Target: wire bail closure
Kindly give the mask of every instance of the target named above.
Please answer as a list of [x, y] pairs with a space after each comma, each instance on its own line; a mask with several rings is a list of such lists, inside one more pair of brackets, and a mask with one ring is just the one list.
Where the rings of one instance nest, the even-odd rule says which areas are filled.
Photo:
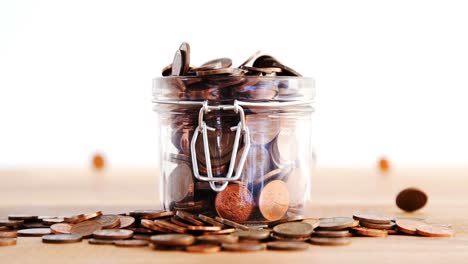
[[[241, 176], [243, 167], [247, 157], [248, 152], [250, 148], [250, 133], [245, 121], [245, 115], [242, 107], [236, 99], [233, 105], [227, 105], [209, 106], [207, 101], [203, 101], [202, 107], [200, 108], [199, 115], [198, 125], [192, 138], [191, 143], [191, 153], [193, 173], [195, 178], [202, 181], [208, 181], [213, 191], [220, 192], [226, 188], [229, 182], [238, 180]], [[240, 116], [240, 121], [237, 126], [231, 127], [231, 131], [236, 131], [233, 148], [231, 156], [229, 169], [225, 177], [213, 177], [212, 170], [207, 132], [210, 131], [216, 131], [216, 129], [208, 126], [203, 119], [204, 115], [205, 114], [214, 110], [221, 111], [233, 111]], [[199, 173], [195, 145], [199, 134], [202, 134], [203, 145], [205, 157], [207, 172], [208, 175], [200, 175]], [[244, 140], [244, 149], [241, 155], [234, 177], [232, 177], [236, 160], [241, 134]]]

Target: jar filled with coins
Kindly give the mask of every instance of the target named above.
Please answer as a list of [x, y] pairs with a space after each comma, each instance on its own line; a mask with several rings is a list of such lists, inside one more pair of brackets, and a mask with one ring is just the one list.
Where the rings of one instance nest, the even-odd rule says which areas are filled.
[[176, 52], [173, 62], [163, 69], [163, 77], [153, 79], [153, 95], [158, 126], [160, 182], [159, 187], [164, 209], [186, 211], [225, 219], [245, 224], [252, 223], [267, 223], [303, 213], [309, 199], [313, 160], [311, 138], [312, 101], [315, 92], [313, 79], [304, 77], [272, 56], [255, 54], [237, 67], [233, 67], [231, 58], [223, 58], [212, 60], [198, 66], [192, 65], [190, 61], [190, 46], [184, 42]]

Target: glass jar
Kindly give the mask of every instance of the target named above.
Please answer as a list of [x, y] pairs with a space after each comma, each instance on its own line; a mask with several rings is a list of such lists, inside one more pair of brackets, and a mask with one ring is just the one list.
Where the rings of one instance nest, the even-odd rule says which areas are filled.
[[313, 164], [313, 154], [311, 136], [312, 101], [315, 95], [314, 80], [310, 78], [295, 77], [241, 76], [220, 76], [207, 78], [193, 77], [161, 77], [153, 80], [154, 110], [158, 113], [159, 142], [158, 146], [160, 175], [159, 188], [164, 210], [182, 210], [214, 216], [218, 216], [241, 223], [267, 223], [287, 216], [300, 215], [306, 207], [310, 194], [310, 182]]

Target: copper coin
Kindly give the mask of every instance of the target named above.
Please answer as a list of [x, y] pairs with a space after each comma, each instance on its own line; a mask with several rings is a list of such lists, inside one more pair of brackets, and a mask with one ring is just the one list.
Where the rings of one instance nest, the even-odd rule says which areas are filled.
[[377, 229], [362, 227], [353, 227], [352, 229], [355, 233], [363, 236], [372, 237], [386, 237], [388, 236], [388, 232], [385, 230]]
[[163, 234], [161, 235], [157, 235], [151, 236], [150, 241], [151, 239], [151, 243], [159, 245], [176, 246], [188, 246], [194, 243], [195, 241], [195, 237], [191, 235], [185, 234]]
[[386, 230], [393, 229], [395, 226], [395, 224], [396, 223], [392, 222], [389, 224], [378, 224], [367, 222], [365, 222], [361, 221], [360, 224], [363, 228], [364, 227], [376, 229], [381, 229]]
[[98, 230], [93, 233], [94, 238], [100, 239], [111, 240], [115, 240], [131, 238], [133, 235], [133, 231], [125, 229], [101, 229], [103, 230]]
[[209, 235], [202, 235], [197, 237], [197, 241], [205, 243], [214, 243], [218, 244], [227, 243], [236, 243], [239, 241], [239, 237], [234, 235], [211, 235], [207, 234]]
[[285, 223], [278, 225], [277, 225], [273, 228], [273, 232], [279, 235], [287, 237], [299, 237], [310, 236], [313, 231], [313, 229], [311, 225], [307, 223], [299, 222], [291, 222], [289, 223]]
[[281, 73], [277, 75], [284, 76], [294, 76], [301, 77], [302, 75], [296, 71], [289, 67], [281, 63], [273, 57], [268, 55], [264, 55], [259, 57], [254, 61], [253, 66], [256, 67], [262, 68], [263, 67], [277, 67], [282, 69]]
[[281, 241], [276, 241], [272, 242], [268, 242], [267, 244], [267, 248], [269, 249], [278, 250], [289, 250], [287, 251], [294, 250], [305, 250], [309, 248], [309, 246], [307, 243], [303, 242], [299, 242]]
[[408, 212], [412, 212], [422, 208], [423, 207], [424, 207], [427, 202], [428, 198], [426, 194], [426, 193], [419, 189], [415, 188], [408, 188], [403, 190], [397, 195], [396, 202], [397, 206], [401, 209]]
[[15, 238], [0, 238], [0, 246], [9, 246], [16, 245], [17, 239]]
[[85, 221], [86, 220], [86, 216], [83, 214], [78, 214], [80, 215], [76, 215], [69, 217], [65, 217], [64, 220], [65, 223], [69, 223], [74, 224]]
[[193, 175], [191, 167], [186, 164], [181, 163], [173, 170], [169, 176], [171, 183], [168, 188], [169, 196], [172, 201], [179, 201], [187, 197], [189, 193], [193, 193], [194, 184], [193, 181]]
[[353, 217], [355, 220], [359, 220], [360, 222], [364, 222], [380, 224], [390, 224], [392, 220], [391, 218], [375, 214], [354, 214]]
[[5, 226], [14, 228], [18, 228], [25, 223], [24, 222], [23, 220], [14, 220], [0, 219], [0, 226]]
[[228, 68], [232, 66], [232, 60], [229, 58], [219, 58], [203, 63], [200, 67], [194, 68], [194, 71], [200, 71], [213, 70], [225, 68]]
[[300, 215], [290, 215], [292, 216], [287, 216], [282, 218], [275, 221], [269, 222], [268, 225], [270, 227], [272, 227], [276, 225], [288, 222], [291, 222], [300, 221], [304, 219], [304, 217]]
[[240, 68], [247, 71], [256, 72], [267, 74], [278, 73], [282, 71], [282, 69], [277, 67], [266, 67], [262, 68], [247, 66], [243, 66]]
[[182, 76], [183, 74], [184, 66], [185, 64], [183, 55], [181, 50], [177, 50], [174, 56], [173, 63], [172, 61], [172, 66], [171, 75], [174, 76]]
[[115, 228], [119, 226], [120, 226], [120, 217], [117, 215], [103, 215], [98, 217], [94, 220], [101, 224], [103, 229], [106, 229]]
[[215, 253], [220, 251], [221, 249], [221, 247], [216, 245], [192, 245], [187, 247], [186, 246], [186, 251], [194, 253]]
[[8, 218], [10, 220], [18, 220], [29, 221], [33, 221], [38, 220], [38, 216], [34, 215], [9, 215]]
[[317, 237], [311, 237], [309, 241], [310, 243], [318, 245], [338, 246], [343, 245], [347, 245], [351, 243], [351, 240], [348, 238], [335, 238]]
[[31, 228], [29, 229], [22, 229], [17, 231], [18, 236], [30, 237], [41, 236], [51, 234], [51, 229], [49, 228]]
[[330, 218], [320, 218], [319, 221], [320, 221], [319, 228], [323, 230], [339, 230], [348, 228], [354, 225], [354, 221], [352, 218], [346, 217], [334, 217]]
[[7, 231], [0, 231], [0, 238], [15, 238], [19, 235], [17, 235], [17, 231], [15, 230], [11, 230]]
[[205, 232], [205, 234], [215, 235], [230, 234], [234, 233], [237, 230], [234, 228], [225, 228], [227, 229], [223, 229], [218, 231]]
[[190, 63], [190, 45], [186, 42], [184, 42], [180, 45], [179, 50], [181, 50], [184, 57], [184, 63], [182, 73], [184, 76], [188, 74]]
[[289, 206], [289, 193], [288, 188], [286, 183], [280, 180], [273, 180], [266, 185], [261, 191], [259, 198], [259, 208], [261, 213], [264, 218], [270, 221], [278, 220], [283, 217], [287, 210]]
[[236, 68], [220, 68], [222, 69], [204, 70], [202, 71], [198, 70], [196, 71], [196, 75], [198, 76], [202, 76], [221, 75], [238, 75], [243, 72], [241, 71], [243, 70]]
[[43, 223], [51, 225], [58, 223], [60, 223], [64, 222], [64, 218], [57, 217], [55, 218], [43, 218], [42, 221]]
[[98, 245], [113, 245], [115, 241], [118, 241], [116, 240], [107, 240], [101, 239], [92, 238], [88, 239], [88, 241], [89, 244]]
[[102, 216], [103, 215], [101, 211], [95, 211], [97, 212], [90, 213], [85, 215], [86, 220], [90, 220], [99, 216]]
[[236, 222], [226, 219], [225, 219], [221, 217], [215, 217], [215, 219], [219, 222], [224, 224], [224, 225], [232, 227], [243, 230], [250, 230], [250, 228], [248, 226], [240, 224]]
[[241, 67], [246, 65], [254, 59], [259, 56], [261, 52], [259, 51], [256, 52], [252, 55], [245, 61], [241, 64], [240, 64], [238, 68], [242, 68]]
[[167, 217], [175, 215], [175, 211], [164, 211], [162, 212], [154, 213], [143, 216], [142, 219], [146, 219], [153, 220], [155, 219]]
[[95, 231], [102, 229], [102, 225], [98, 222], [93, 220], [89, 220], [73, 225], [70, 230], [70, 233], [74, 234], [78, 234], [85, 238], [88, 237], [92, 236]]
[[162, 69], [162, 76], [170, 76], [172, 72], [172, 64], [170, 64], [166, 66]]
[[178, 233], [186, 233], [187, 231], [187, 229], [174, 224], [164, 220], [154, 220], [153, 222], [155, 225], [168, 230]]
[[227, 251], [246, 252], [255, 251], [259, 251], [264, 249], [266, 247], [262, 244], [244, 243], [224, 243], [226, 244], [222, 244], [222, 248]]
[[[138, 234], [151, 235], [155, 233], [155, 231], [149, 228], [141, 227], [130, 227], [126, 229], [128, 229], [133, 231], [135, 236], [135, 234]], [[153, 222], [151, 220], [147, 220], [145, 221], [149, 221]], [[155, 226], [154, 224], [153, 226]]]
[[435, 226], [427, 224], [428, 225], [419, 225], [416, 229], [417, 234], [424, 236], [431, 237], [452, 237], [455, 235], [455, 231], [451, 228], [442, 226]]
[[253, 196], [248, 189], [247, 186], [241, 183], [230, 183], [222, 192], [218, 192], [215, 201], [215, 206], [217, 214], [223, 218], [231, 220], [235, 222], [242, 222], [248, 220], [252, 212], [255, 205], [253, 200]]
[[55, 234], [51, 235], [44, 235], [42, 238], [42, 242], [45, 243], [58, 243], [62, 244], [63, 243], [75, 243], [80, 242], [82, 241], [82, 237], [80, 235], [76, 234]]
[[315, 218], [305, 218], [307, 219], [304, 219], [301, 221], [309, 224], [313, 227], [313, 229], [317, 228], [320, 224], [320, 220]]
[[244, 239], [259, 240], [263, 240], [268, 238], [269, 236], [270, 238], [270, 232], [269, 230], [265, 230], [262, 229], [258, 230], [240, 230], [233, 233], [232, 235], [235, 236], [239, 237], [239, 239]]
[[186, 228], [189, 230], [194, 231], [220, 231], [221, 229], [221, 227], [217, 226], [196, 226], [190, 225]]
[[416, 220], [404, 219], [397, 219], [396, 222], [397, 229], [403, 233], [412, 235], [416, 235], [417, 231], [417, 228], [422, 225], [427, 225], [427, 224], [421, 221]]
[[350, 237], [353, 235], [347, 230], [339, 230], [335, 231], [315, 231], [313, 234], [313, 236], [322, 237], [336, 238], [341, 237]]
[[199, 220], [198, 220], [196, 216], [190, 213], [183, 211], [177, 211], [175, 215], [186, 221], [194, 225], [201, 226], [202, 226], [205, 224]]
[[57, 223], [59, 224], [54, 224], [50, 226], [51, 231], [55, 234], [69, 234], [71, 231], [72, 225], [67, 223]]
[[225, 226], [221, 223], [215, 220], [215, 219], [202, 214], [200, 214], [199, 213], [198, 218], [201, 220], [211, 225], [216, 226], [222, 227]]
[[133, 239], [131, 240], [118, 240], [114, 242], [114, 246], [115, 245], [119, 247], [144, 247], [149, 245], [149, 241], [147, 240], [139, 240]]
[[176, 216], [175, 216], [171, 218], [170, 217], [170, 222], [176, 225], [178, 225], [182, 227], [186, 228], [191, 225], [186, 223], [183, 220]]
[[141, 218], [147, 215], [155, 213], [163, 212], [162, 210], [158, 210], [147, 209], [143, 210], [134, 210], [129, 212], [129, 215], [133, 217], [140, 218]]
[[[141, 225], [147, 229], [145, 230], [159, 231], [157, 232], [170, 233], [171, 231], [171, 230], [161, 227], [155, 224], [153, 220], [142, 219], [141, 221]], [[148, 232], [151, 233], [153, 232]], [[147, 233], [146, 231], [145, 233]]]
[[152, 235], [138, 234], [134, 234], [132, 238], [138, 240], [145, 240], [149, 241], [151, 236]]
[[124, 229], [133, 226], [135, 222], [135, 218], [134, 218], [130, 216], [120, 216], [119, 214], [118, 218], [119, 217], [120, 226], [119, 227], [120, 229]]

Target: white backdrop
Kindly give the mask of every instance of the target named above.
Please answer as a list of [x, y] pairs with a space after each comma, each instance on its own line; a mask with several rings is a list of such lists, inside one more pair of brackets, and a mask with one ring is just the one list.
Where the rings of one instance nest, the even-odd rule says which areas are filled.
[[89, 163], [89, 155], [96, 150], [104, 152], [113, 166], [153, 166], [156, 159], [155, 117], [151, 103], [151, 79], [160, 75], [161, 68], [171, 62], [174, 53], [182, 41], [188, 41], [192, 48], [192, 60], [196, 65], [215, 57], [229, 56], [238, 64], [258, 49], [270, 54], [305, 75], [316, 78], [317, 90], [314, 139], [320, 166], [374, 166], [378, 156], [387, 155], [396, 166], [462, 166], [468, 164], [467, 90], [468, 84], [468, 3], [464, 1], [374, 1], [291, 1], [13, 1], [0, 0], [0, 167], [19, 166], [81, 166]]

